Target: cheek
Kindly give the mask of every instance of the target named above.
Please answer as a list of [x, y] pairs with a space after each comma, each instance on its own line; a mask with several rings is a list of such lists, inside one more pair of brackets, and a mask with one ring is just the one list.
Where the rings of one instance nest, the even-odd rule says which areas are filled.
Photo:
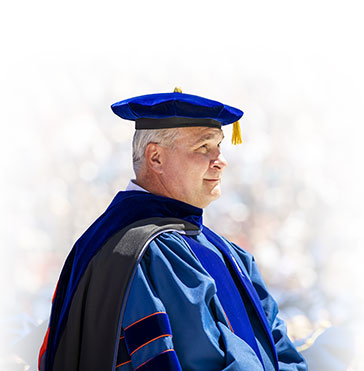
[[183, 165], [183, 176], [195, 182], [200, 181], [200, 183], [203, 179], [208, 169], [208, 163], [205, 159], [197, 158], [193, 158], [186, 160], [186, 161]]
[[194, 154], [179, 156], [176, 154], [172, 154], [168, 159], [166, 166], [166, 174], [170, 179], [171, 182], [176, 183], [195, 186], [202, 181], [204, 176], [208, 170], [209, 166], [209, 160], [204, 156], [200, 154]]
[[188, 167], [188, 161], [177, 156], [169, 156], [168, 161], [164, 167], [164, 171], [165, 175], [168, 179], [168, 180], [172, 185], [173, 183], [180, 184], [184, 180], [185, 176], [189, 172]]

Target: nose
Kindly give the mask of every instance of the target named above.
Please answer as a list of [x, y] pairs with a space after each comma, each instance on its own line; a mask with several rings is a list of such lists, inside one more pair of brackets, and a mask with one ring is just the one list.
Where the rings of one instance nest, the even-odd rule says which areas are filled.
[[221, 151], [219, 151], [214, 159], [212, 159], [210, 164], [212, 168], [217, 168], [221, 170], [225, 168], [228, 164]]

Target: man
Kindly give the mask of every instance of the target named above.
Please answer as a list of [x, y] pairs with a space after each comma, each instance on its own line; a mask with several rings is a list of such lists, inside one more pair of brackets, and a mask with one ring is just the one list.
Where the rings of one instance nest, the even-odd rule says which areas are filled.
[[60, 277], [54, 298], [49, 328], [40, 353], [39, 362], [41, 370], [200, 370], [306, 370], [305, 362], [287, 337], [284, 324], [277, 316], [277, 305], [267, 291], [252, 256], [244, 250], [215, 233], [202, 224], [202, 209], [221, 195], [220, 185], [223, 171], [227, 164], [221, 153], [220, 146], [224, 136], [220, 126], [234, 123], [233, 142], [241, 142], [238, 121], [244, 113], [240, 110], [214, 101], [176, 91], [172, 93], [147, 95], [118, 102], [111, 107], [121, 118], [136, 121], [136, 131], [133, 142], [133, 164], [137, 179], [130, 182], [126, 191], [118, 193], [109, 207], [77, 241], [66, 261]]

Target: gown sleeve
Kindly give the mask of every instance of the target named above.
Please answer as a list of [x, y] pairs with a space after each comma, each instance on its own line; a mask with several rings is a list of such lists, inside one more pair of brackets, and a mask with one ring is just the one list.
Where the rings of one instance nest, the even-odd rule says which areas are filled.
[[254, 351], [248, 344], [231, 332], [222, 308], [216, 295], [216, 287], [214, 281], [205, 270], [184, 241], [177, 233], [164, 233], [152, 241], [138, 268], [130, 290], [122, 325], [124, 331], [121, 335], [126, 343], [126, 347], [119, 346], [119, 353], [123, 350], [129, 354], [119, 356], [125, 361], [116, 366], [118, 371], [133, 370], [153, 370], [216, 371], [264, 370]]
[[266, 287], [253, 256], [235, 244], [227, 241], [237, 254], [246, 271], [246, 272], [258, 294], [272, 332], [273, 337], [277, 352], [278, 358], [279, 370], [284, 371], [303, 371], [307, 370], [307, 366], [301, 354], [298, 352], [288, 336], [286, 326], [284, 321], [278, 317], [278, 306], [276, 302], [269, 293]]

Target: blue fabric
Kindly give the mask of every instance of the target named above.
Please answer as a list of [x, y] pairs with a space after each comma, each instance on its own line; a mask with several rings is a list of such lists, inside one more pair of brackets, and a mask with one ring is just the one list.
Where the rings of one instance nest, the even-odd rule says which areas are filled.
[[[164, 233], [152, 241], [138, 269], [130, 291], [123, 322], [124, 328], [137, 320], [157, 311], [167, 311], [172, 329], [173, 338], [166, 338], [163, 343], [158, 340], [144, 347], [133, 354], [132, 361], [134, 368], [167, 349], [174, 348], [179, 361], [183, 370], [204, 371], [239, 371], [243, 370], [264, 371], [263, 367], [255, 352], [246, 342], [231, 331], [217, 293], [216, 282], [204, 268], [182, 236], [176, 233]], [[304, 361], [288, 338], [283, 323], [277, 316], [277, 305], [266, 289], [253, 257], [241, 248], [223, 239], [243, 272], [258, 291], [260, 302], [266, 315], [270, 330], [274, 335], [274, 340], [277, 345], [279, 365], [279, 370], [301, 371], [306, 370]], [[222, 258], [220, 252], [201, 234], [194, 237], [197, 241], [213, 251]], [[254, 330], [260, 327], [261, 321], [251, 303], [249, 311], [253, 316], [249, 318]], [[273, 355], [267, 354], [263, 359], [265, 369], [271, 371], [276, 369]], [[261, 354], [265, 349], [270, 350], [270, 341], [262, 328], [261, 345]]]
[[180, 93], [162, 93], [139, 96], [124, 100], [113, 104], [111, 107], [114, 113], [121, 117], [121, 118], [134, 121], [141, 118], [147, 118], [158, 119], [172, 117], [197, 118], [207, 118], [217, 120], [223, 125], [230, 124], [239, 120], [243, 114], [241, 110], [221, 103], [216, 101], [193, 95]]
[[119, 365], [124, 364], [129, 361], [130, 361], [130, 357], [126, 346], [125, 338], [124, 336], [120, 338], [119, 342], [119, 346], [116, 365], [118, 366]]
[[78, 284], [86, 268], [91, 260], [107, 240], [118, 231], [130, 224], [139, 220], [154, 217], [171, 217], [183, 219], [196, 225], [201, 227], [202, 223], [202, 209], [187, 204], [176, 200], [139, 191], [130, 191], [126, 192], [119, 192], [115, 197], [108, 208], [87, 230], [75, 244], [66, 260], [59, 279], [56, 293], [52, 307], [46, 361], [46, 369], [51, 369], [55, 353], [60, 337], [65, 326], [70, 305]]
[[192, 237], [182, 236], [192, 249], [198, 258], [202, 265], [215, 281], [218, 297], [234, 333], [246, 342], [253, 349], [264, 367], [263, 362], [248, 315], [240, 294], [227, 267], [220, 258], [214, 252], [198, 242], [194, 239]]
[[[276, 370], [276, 363], [274, 355], [274, 350], [272, 350], [266, 331], [263, 327], [261, 319], [259, 318], [255, 309], [250, 299], [236, 276], [236, 272], [232, 269], [231, 265], [218, 248], [209, 241], [203, 233], [202, 233], [195, 237], [198, 242], [214, 252], [226, 265], [229, 270], [242, 298], [249, 318], [249, 321], [253, 329], [256, 341], [263, 361], [264, 367], [266, 371], [272, 371]], [[237, 262], [242, 272], [242, 274], [249, 278], [248, 272], [244, 269], [244, 265], [227, 240], [220, 238], [221, 241], [225, 243], [228, 249], [232, 254]], [[231, 349], [231, 343], [227, 346]]]
[[216, 234], [206, 227], [204, 225], [203, 229], [203, 233], [211, 243], [213, 243], [223, 253], [225, 258], [230, 262], [231, 267], [235, 270], [236, 276], [242, 285], [244, 291], [248, 296], [256, 311], [259, 318], [262, 322], [263, 327], [269, 339], [274, 356], [277, 369], [278, 369], [278, 359], [275, 348], [274, 342], [269, 325], [267, 321], [266, 316], [260, 302], [260, 299], [251, 283], [249, 279], [246, 278], [236, 260], [230, 251], [227, 247], [224, 241]]
[[[225, 352], [220, 346], [220, 333], [216, 326], [215, 312], [213, 315], [211, 307], [217, 307], [216, 298], [216, 290], [213, 279], [209, 277], [199, 262], [191, 253], [188, 246], [179, 235], [171, 233], [158, 236], [150, 245], [137, 270], [129, 295], [122, 324], [124, 328], [141, 318], [156, 311], [164, 311], [168, 313], [173, 335], [173, 338], [165, 338], [165, 344], [159, 341], [153, 342], [142, 348], [132, 355], [133, 366], [136, 367], [165, 350], [174, 348], [183, 370], [199, 370], [210, 371], [223, 370], [225, 366]], [[223, 313], [218, 309], [217, 317], [227, 323]], [[251, 353], [251, 358], [258, 359], [249, 346]]]
[[[242, 339], [231, 332], [218, 297], [215, 281], [203, 267], [181, 236], [176, 233], [165, 233], [152, 241], [141, 263], [138, 267], [130, 292], [122, 325], [125, 328], [142, 318], [159, 311], [168, 313], [173, 337], [162, 337], [141, 348], [132, 355], [131, 361], [119, 368], [127, 370], [135, 369], [166, 350], [174, 348], [182, 370], [219, 371], [263, 370], [261, 363], [252, 348]], [[66, 323], [68, 309], [79, 280], [88, 264], [106, 240], [123, 227], [137, 220], [152, 217], [177, 217], [188, 221], [202, 228], [202, 210], [178, 201], [137, 191], [119, 193], [106, 211], [85, 233], [76, 243], [67, 260], [61, 275], [54, 304], [52, 310], [48, 348], [54, 354], [59, 336]], [[252, 256], [236, 245], [224, 240], [246, 278], [250, 280], [256, 292], [257, 299], [261, 304], [277, 350], [280, 370], [301, 371], [306, 370], [305, 363], [288, 338], [283, 322], [277, 316], [278, 310], [275, 302], [266, 289], [263, 281]], [[126, 347], [119, 346], [119, 359], [127, 363], [128, 357]], [[48, 362], [52, 363], [52, 357], [48, 357]], [[204, 237], [201, 233], [196, 239]]]
[[178, 361], [176, 354], [173, 350], [167, 350], [160, 354], [154, 358], [148, 361], [144, 364], [135, 369], [139, 371], [160, 371], [164, 370], [173, 371], [183, 371]]
[[126, 343], [128, 352], [130, 355], [136, 351], [139, 348], [151, 341], [161, 336], [166, 335], [172, 336], [172, 332], [170, 326], [167, 313], [156, 313], [136, 322], [128, 327], [124, 330]]
[[246, 277], [250, 280], [261, 303], [274, 343], [275, 350], [277, 354], [279, 370], [282, 371], [303, 371], [307, 370], [307, 366], [304, 360], [293, 344], [287, 336], [287, 330], [284, 321], [278, 317], [278, 308], [277, 304], [268, 291], [253, 256], [237, 245], [219, 236], [221, 238], [226, 242]]

